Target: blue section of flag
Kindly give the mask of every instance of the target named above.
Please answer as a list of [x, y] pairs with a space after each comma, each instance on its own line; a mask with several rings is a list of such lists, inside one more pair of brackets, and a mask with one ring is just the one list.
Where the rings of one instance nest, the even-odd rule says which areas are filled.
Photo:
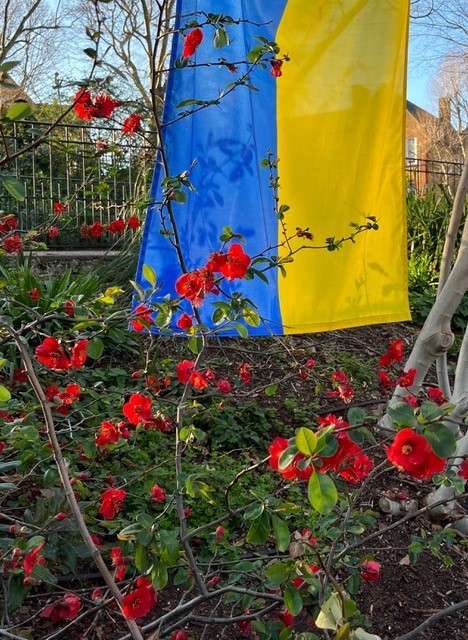
[[[189, 169], [197, 161], [190, 173], [190, 179], [196, 190], [185, 205], [172, 204], [186, 266], [189, 271], [203, 267], [210, 253], [219, 249], [222, 227], [227, 225], [245, 237], [244, 251], [252, 257], [271, 247], [270, 255], [276, 255], [275, 247], [278, 243], [278, 222], [273, 210], [273, 195], [269, 185], [268, 170], [260, 168], [260, 162], [270, 150], [275, 156], [277, 145], [276, 114], [276, 81], [266, 69], [256, 68], [250, 75], [250, 83], [258, 88], [258, 92], [241, 85], [230, 92], [226, 87], [240, 78], [248, 67], [240, 63], [238, 72], [233, 74], [226, 67], [215, 64], [221, 57], [232, 63], [246, 61], [246, 53], [259, 43], [254, 37], [259, 35], [274, 41], [276, 30], [287, 0], [277, 2], [222, 0], [209, 2], [196, 0], [179, 0], [177, 13], [184, 16], [183, 24], [192, 19], [188, 14], [198, 11], [221, 13], [249, 21], [226, 27], [232, 44], [218, 51], [213, 45], [215, 30], [212, 26], [203, 26], [204, 39], [186, 68], [170, 71], [163, 121], [165, 146], [170, 173], [176, 175]], [[169, 294], [176, 298], [174, 283], [182, 273], [174, 247], [161, 232], [163, 228], [160, 209], [163, 198], [160, 185], [164, 173], [159, 163], [155, 171], [136, 281], [145, 288], [149, 286], [142, 274], [143, 264], [149, 264], [154, 268], [163, 287], [158, 296]], [[283, 332], [277, 290], [277, 272], [272, 269], [267, 275], [270, 281], [269, 286], [257, 278], [252, 281], [236, 280], [223, 288], [231, 293], [239, 289], [257, 305], [260, 316], [267, 321], [267, 325], [249, 329], [250, 335], [265, 335]], [[178, 109], [177, 105], [186, 99], [215, 100], [220, 102], [181, 119], [183, 112], [197, 109], [192, 106]], [[219, 299], [210, 293], [200, 310], [203, 322], [211, 327], [212, 301]], [[178, 33], [174, 36], [171, 69], [182, 54], [183, 36]], [[204, 17], [199, 13], [192, 18], [203, 23]], [[191, 67], [193, 62], [207, 66]], [[220, 98], [223, 91], [228, 95]]]

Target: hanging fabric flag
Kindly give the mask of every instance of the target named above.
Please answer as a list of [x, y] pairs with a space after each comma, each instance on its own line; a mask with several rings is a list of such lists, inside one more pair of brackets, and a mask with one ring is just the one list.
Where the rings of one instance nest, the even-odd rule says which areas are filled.
[[[149, 288], [147, 264], [156, 271], [161, 288], [153, 299], [169, 294], [176, 299], [175, 283], [182, 273], [178, 251], [188, 272], [204, 267], [210, 254], [220, 249], [223, 226], [244, 237], [243, 251], [249, 255], [288, 256], [288, 246], [282, 246], [285, 228], [294, 250], [304, 245], [285, 266], [286, 278], [279, 269], [267, 271], [268, 285], [259, 278], [235, 280], [222, 286], [223, 293], [241, 292], [254, 303], [262, 320], [258, 327], [249, 327], [249, 335], [305, 333], [408, 319], [403, 153], [406, 66], [409, 0], [248, 0], [178, 0], [177, 19], [163, 120], [163, 139], [170, 177], [188, 172], [194, 191], [180, 187], [188, 196], [185, 204], [176, 187], [169, 212], [163, 201], [169, 192], [161, 159], [156, 168], [136, 280], [143, 289]], [[275, 213], [274, 176], [259, 163], [269, 154], [279, 160], [279, 202], [290, 207], [281, 221]], [[263, 66], [246, 64], [248, 52], [268, 42], [277, 42], [281, 53], [266, 56]], [[204, 324], [214, 329], [212, 303], [222, 302], [223, 294], [208, 293], [199, 311]], [[379, 228], [358, 234], [353, 241], [340, 242], [356, 229], [350, 224], [365, 225], [375, 218]], [[207, 11], [232, 17], [233, 22], [216, 23]], [[172, 234], [174, 221], [179, 235]]]

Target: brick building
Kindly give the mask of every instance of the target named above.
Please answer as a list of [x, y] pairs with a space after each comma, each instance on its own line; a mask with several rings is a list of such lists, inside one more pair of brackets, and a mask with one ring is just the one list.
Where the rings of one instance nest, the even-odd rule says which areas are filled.
[[461, 165], [463, 161], [460, 138], [457, 132], [451, 124], [451, 101], [449, 97], [439, 98], [439, 108], [437, 117], [431, 113], [409, 101], [406, 104], [406, 144], [405, 148], [406, 162], [406, 169], [408, 180], [408, 188], [419, 192], [431, 186], [442, 184], [452, 187], [457, 183], [457, 179], [461, 172]]

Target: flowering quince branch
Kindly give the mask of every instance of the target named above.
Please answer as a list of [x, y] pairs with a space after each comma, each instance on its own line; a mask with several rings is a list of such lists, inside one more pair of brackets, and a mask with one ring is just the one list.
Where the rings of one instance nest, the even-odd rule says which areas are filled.
[[[54, 452], [54, 456], [67, 499], [76, 522], [85, 543], [89, 549], [92, 557], [116, 602], [121, 606], [123, 601], [123, 597], [105, 563], [99, 550], [93, 540], [87, 527], [74, 493], [74, 490], [70, 482], [67, 465], [63, 457], [61, 447], [55, 432], [54, 420], [51, 409], [35, 371], [28, 349], [23, 339], [4, 319], [0, 319], [5, 329], [13, 338], [22, 357], [28, 377], [41, 406], [46, 424], [48, 436]], [[142, 635], [134, 620], [126, 619], [133, 640], [144, 640]]]

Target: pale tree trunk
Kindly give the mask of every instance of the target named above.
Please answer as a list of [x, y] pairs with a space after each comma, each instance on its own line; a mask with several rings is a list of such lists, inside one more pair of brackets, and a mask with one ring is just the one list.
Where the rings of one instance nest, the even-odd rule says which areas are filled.
[[[464, 168], [455, 199], [445, 246], [437, 298], [426, 320], [405, 366], [405, 372], [412, 368], [417, 370], [415, 384], [409, 389], [397, 387], [389, 404], [396, 403], [409, 393], [418, 394], [430, 368], [436, 361], [440, 362], [452, 345], [454, 338], [451, 328], [451, 320], [468, 288], [468, 218], [465, 222], [459, 251], [452, 272], [450, 269], [458, 228], [460, 224], [468, 191], [468, 162], [465, 158]], [[468, 454], [468, 432], [463, 433], [459, 426], [468, 415], [468, 327], [462, 342], [457, 365], [453, 394], [451, 393], [446, 368], [443, 364], [438, 368], [439, 380], [442, 390], [456, 406], [445, 423], [458, 438], [456, 450], [452, 459], [449, 463], [449, 468], [457, 473], [463, 460]], [[445, 504], [431, 509], [429, 513], [432, 519], [443, 519], [454, 509], [456, 492], [452, 487], [442, 486], [427, 497], [427, 503], [432, 504], [444, 499], [449, 501]], [[388, 429], [394, 428], [389, 416], [385, 415], [382, 421], [382, 426]]]
[[[451, 320], [468, 288], [468, 219], [464, 225], [460, 248], [455, 263], [426, 320], [405, 366], [406, 371], [414, 367], [417, 371], [415, 383], [409, 390], [401, 387], [396, 387], [389, 405], [393, 404], [409, 393], [418, 394], [430, 368], [438, 357], [446, 353], [453, 343], [454, 336], [451, 330]], [[454, 205], [462, 209], [468, 192], [468, 162], [465, 162], [464, 170], [458, 187]], [[457, 389], [461, 389], [468, 385], [465, 381], [468, 374], [468, 344], [462, 351], [462, 358], [457, 374], [458, 381]], [[450, 260], [448, 248], [445, 258], [444, 278], [449, 271]], [[391, 428], [391, 421], [384, 419], [385, 426]], [[451, 239], [449, 245], [453, 244]]]
[[[468, 162], [465, 161], [462, 174], [455, 197], [445, 240], [441, 263], [437, 294], [439, 296], [449, 276], [455, 249], [457, 235], [461, 224], [466, 198], [468, 191]], [[447, 354], [444, 353], [437, 358], [437, 374], [439, 386], [446, 397], [451, 397], [451, 388], [448, 374], [447, 363]]]

